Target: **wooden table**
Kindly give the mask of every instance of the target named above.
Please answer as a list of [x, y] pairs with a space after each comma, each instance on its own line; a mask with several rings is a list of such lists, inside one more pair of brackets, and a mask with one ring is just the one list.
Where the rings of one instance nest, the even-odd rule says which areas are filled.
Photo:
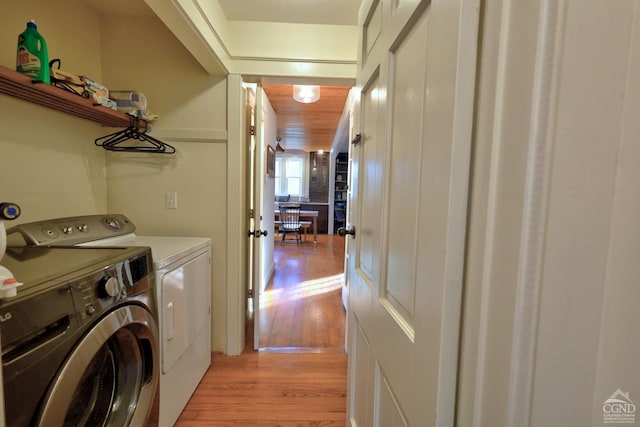
[[[318, 211], [308, 210], [300, 210], [300, 218], [312, 218], [312, 223], [314, 235], [314, 244], [317, 244], [317, 223]], [[275, 209], [274, 214], [274, 220], [277, 221], [280, 215], [280, 211]]]

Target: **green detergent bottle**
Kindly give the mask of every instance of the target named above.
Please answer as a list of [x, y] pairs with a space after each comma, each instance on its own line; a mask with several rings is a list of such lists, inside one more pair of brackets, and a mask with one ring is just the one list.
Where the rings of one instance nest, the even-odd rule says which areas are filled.
[[18, 40], [17, 52], [16, 69], [19, 72], [29, 76], [33, 79], [37, 80], [50, 84], [50, 74], [48, 54], [46, 42], [42, 35], [38, 31], [35, 23], [32, 19], [27, 25], [25, 31], [19, 35]]

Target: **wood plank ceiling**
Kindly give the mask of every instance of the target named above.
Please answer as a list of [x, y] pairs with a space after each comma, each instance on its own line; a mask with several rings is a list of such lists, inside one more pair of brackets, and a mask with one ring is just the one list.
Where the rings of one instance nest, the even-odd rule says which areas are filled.
[[[293, 85], [287, 84], [264, 84], [263, 88], [277, 116], [277, 136], [281, 138], [281, 146], [287, 150], [295, 149], [310, 152], [321, 150], [329, 153], [348, 95], [350, 87], [326, 86], [320, 86], [320, 99], [316, 102], [309, 104], [297, 103], [293, 98]], [[271, 145], [276, 146], [276, 141], [272, 141]]]

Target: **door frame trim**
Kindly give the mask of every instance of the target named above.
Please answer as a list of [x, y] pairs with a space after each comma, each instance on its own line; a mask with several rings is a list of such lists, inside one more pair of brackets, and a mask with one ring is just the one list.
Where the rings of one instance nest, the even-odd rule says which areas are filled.
[[245, 109], [243, 79], [239, 74], [229, 74], [227, 78], [228, 126], [227, 165], [228, 169], [227, 194], [227, 282], [225, 286], [226, 294], [226, 328], [226, 355], [239, 355], [244, 350], [245, 332], [245, 312], [243, 307], [246, 303], [245, 287], [246, 279], [246, 274], [244, 266], [247, 240], [246, 233], [245, 197], [246, 189], [246, 170], [244, 136], [244, 113]]
[[544, 231], [547, 225], [547, 212], [550, 187], [552, 155], [552, 141], [550, 132], [555, 126], [555, 112], [554, 108], [558, 86], [556, 68], [557, 56], [563, 36], [566, 0], [544, 0], [541, 5], [532, 97], [531, 130], [529, 141], [525, 188], [516, 292], [513, 335], [507, 413], [507, 425], [529, 426], [535, 359], [535, 352], [539, 313], [539, 301], [542, 285], [542, 260], [544, 255], [545, 239]]
[[[463, 286], [465, 270], [466, 241], [469, 212], [468, 206], [470, 189], [471, 151], [473, 136], [478, 58], [480, 14], [480, 0], [460, 0], [458, 45], [456, 83], [452, 128], [452, 139], [450, 189], [447, 247], [443, 279], [446, 284], [443, 295], [443, 313], [441, 331], [442, 341], [451, 341], [441, 343], [439, 361], [455, 361], [455, 363], [441, 363], [436, 407], [437, 415], [436, 426], [442, 427], [455, 425], [458, 381], [448, 381], [447, 378], [458, 378], [458, 372], [462, 334], [461, 330], [462, 318]], [[455, 165], [466, 165], [464, 174]], [[455, 336], [455, 342], [447, 337]]]

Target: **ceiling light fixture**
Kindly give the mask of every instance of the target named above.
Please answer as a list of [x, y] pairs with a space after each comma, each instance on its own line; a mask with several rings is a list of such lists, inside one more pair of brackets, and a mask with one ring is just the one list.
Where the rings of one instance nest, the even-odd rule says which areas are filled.
[[280, 144], [281, 139], [279, 136], [277, 139], [276, 137], [277, 143], [275, 150], [278, 152], [284, 152], [285, 150]]
[[312, 103], [318, 101], [320, 98], [320, 87], [316, 85], [293, 85], [293, 97], [297, 102], [304, 103]]

